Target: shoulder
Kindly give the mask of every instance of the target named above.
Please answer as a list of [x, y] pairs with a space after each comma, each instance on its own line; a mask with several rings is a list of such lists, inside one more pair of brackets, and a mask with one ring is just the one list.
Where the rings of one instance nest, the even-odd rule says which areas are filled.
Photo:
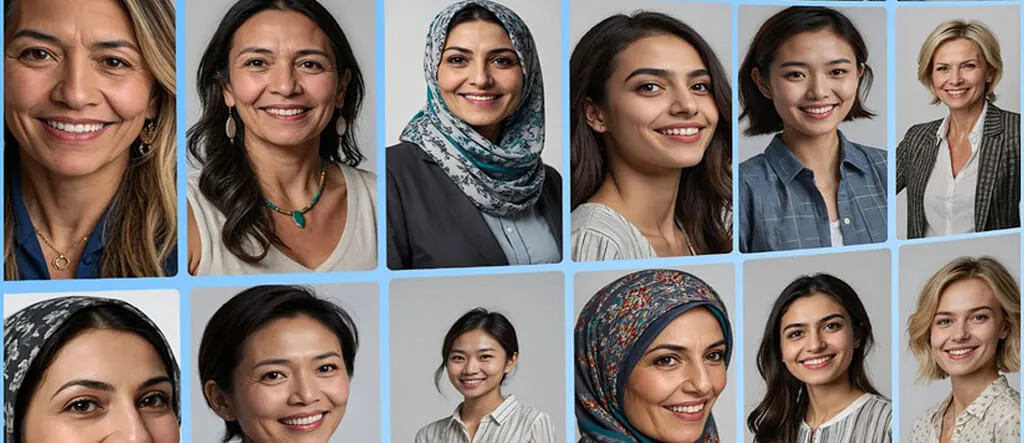
[[771, 166], [766, 155], [763, 152], [743, 161], [739, 165], [739, 177], [741, 181], [749, 181], [766, 180], [771, 173]]
[[579, 206], [571, 212], [571, 232], [574, 238], [573, 243], [577, 243], [576, 237], [598, 237], [612, 240], [622, 237], [622, 233], [628, 233], [630, 227], [625, 219], [619, 214], [607, 206], [593, 203], [588, 203]]
[[338, 164], [346, 176], [355, 178], [360, 182], [371, 188], [375, 187], [376, 180], [377, 176], [376, 173], [356, 167], [344, 164]]
[[557, 169], [547, 164], [543, 164], [545, 172], [545, 181], [550, 182], [554, 181], [560, 185], [561, 183], [561, 176]]
[[432, 422], [424, 426], [418, 430], [415, 437], [417, 442], [430, 442], [443, 440], [445, 433], [444, 433], [450, 424], [451, 420], [451, 417], [443, 417]]
[[423, 161], [425, 156], [422, 150], [418, 145], [410, 142], [403, 142], [389, 147], [385, 151], [385, 161], [387, 169], [391, 169], [394, 167], [405, 167], [416, 164]]
[[887, 176], [888, 154], [886, 150], [881, 149], [865, 145], [850, 141], [849, 144], [852, 152], [846, 153], [848, 159], [851, 156], [859, 156], [863, 161], [864, 165], [874, 171], [879, 177], [883, 179]]
[[942, 118], [912, 125], [906, 132], [904, 136], [904, 141], [913, 142], [926, 137], [934, 137], [942, 123], [943, 119]]

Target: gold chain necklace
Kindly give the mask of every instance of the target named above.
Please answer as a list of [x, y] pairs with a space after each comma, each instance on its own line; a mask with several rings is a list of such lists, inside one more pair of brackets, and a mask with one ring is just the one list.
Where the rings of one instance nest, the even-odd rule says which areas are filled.
[[[49, 241], [47, 237], [40, 232], [37, 228], [33, 228], [38, 236], [43, 242], [58, 254], [51, 259], [50, 263], [57, 271], [65, 271], [70, 266], [71, 262], [66, 253], [58, 249]], [[87, 235], [67, 249], [74, 252], [80, 245], [88, 239], [88, 235]]]

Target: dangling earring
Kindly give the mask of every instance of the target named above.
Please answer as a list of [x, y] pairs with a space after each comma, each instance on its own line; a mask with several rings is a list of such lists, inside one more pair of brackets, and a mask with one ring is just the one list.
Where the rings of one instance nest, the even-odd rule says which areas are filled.
[[226, 122], [225, 131], [228, 138], [233, 142], [237, 133], [236, 123], [235, 122], [233, 116], [232, 108], [229, 108], [229, 116]]
[[336, 122], [336, 130], [338, 137], [343, 137], [347, 130], [347, 121], [343, 116], [339, 116]]
[[140, 142], [138, 149], [141, 156], [147, 156], [152, 150], [152, 145], [155, 141], [157, 136], [155, 123], [151, 120], [147, 120], [139, 136]]

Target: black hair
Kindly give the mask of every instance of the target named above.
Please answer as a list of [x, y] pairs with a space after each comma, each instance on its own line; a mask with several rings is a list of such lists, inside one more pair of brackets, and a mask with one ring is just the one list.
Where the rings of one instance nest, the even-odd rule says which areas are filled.
[[445, 34], [450, 33], [453, 28], [460, 24], [475, 21], [484, 21], [493, 23], [498, 25], [504, 27], [499, 18], [491, 11], [477, 4], [470, 4], [456, 12], [450, 21]]
[[[507, 317], [500, 313], [489, 311], [481, 306], [466, 313], [455, 322], [447, 332], [442, 345], [442, 360], [435, 372], [434, 381], [436, 389], [440, 392], [440, 381], [445, 369], [454, 342], [465, 333], [481, 329], [499, 343], [506, 355], [506, 360], [512, 359], [519, 351], [518, 341], [515, 329]], [[503, 375], [500, 383], [504, 383], [506, 375]]]

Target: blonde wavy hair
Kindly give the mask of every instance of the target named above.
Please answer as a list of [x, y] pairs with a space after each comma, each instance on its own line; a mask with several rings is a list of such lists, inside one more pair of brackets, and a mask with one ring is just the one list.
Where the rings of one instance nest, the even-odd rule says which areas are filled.
[[909, 347], [921, 364], [918, 379], [945, 379], [948, 375], [933, 358], [930, 341], [932, 324], [943, 292], [953, 283], [976, 278], [986, 283], [993, 291], [1001, 307], [1004, 322], [1009, 331], [1008, 337], [998, 343], [996, 355], [996, 369], [1001, 372], [1016, 372], [1020, 370], [1020, 290], [1018, 284], [1003, 265], [991, 257], [974, 258], [970, 257], [960, 257], [947, 264], [932, 276], [923, 287], [917, 301], [917, 308], [908, 321]]
[[[105, 242], [103, 255], [99, 264], [99, 277], [144, 277], [165, 276], [164, 265], [177, 245], [177, 193], [175, 37], [174, 6], [170, 0], [118, 0], [131, 20], [144, 59], [155, 80], [154, 94], [158, 102], [158, 115], [153, 119], [156, 137], [147, 154], [142, 155], [133, 143], [130, 164], [109, 207], [103, 233]], [[19, 276], [14, 247], [14, 219], [9, 197], [5, 203], [4, 250], [4, 274], [6, 280], [17, 280]], [[5, 15], [9, 16], [17, 0], [5, 1]], [[8, 160], [6, 167], [19, 167]]]
[[926, 39], [920, 50], [918, 58], [918, 81], [930, 91], [933, 97], [931, 104], [938, 104], [940, 100], [936, 94], [932, 82], [933, 58], [939, 47], [949, 41], [957, 39], [965, 39], [975, 43], [982, 55], [986, 68], [990, 71], [986, 80], [985, 98], [993, 102], [997, 99], [994, 90], [1001, 78], [1003, 70], [1003, 64], [999, 42], [995, 35], [983, 24], [976, 21], [953, 20], [938, 25]]

